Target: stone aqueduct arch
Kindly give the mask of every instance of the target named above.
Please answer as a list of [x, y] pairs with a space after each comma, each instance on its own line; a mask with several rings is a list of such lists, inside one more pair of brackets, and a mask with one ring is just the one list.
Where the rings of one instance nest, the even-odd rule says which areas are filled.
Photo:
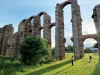
[[97, 35], [95, 34], [89, 34], [87, 35], [83, 35], [82, 38], [82, 42], [83, 42], [88, 38], [92, 38], [96, 40], [97, 42]]
[[[71, 4], [72, 14], [72, 20], [71, 18], [72, 25], [73, 37], [70, 39], [73, 41], [75, 50], [74, 55], [75, 58], [80, 58], [84, 56], [83, 43], [85, 39], [90, 38], [95, 38], [93, 39], [97, 40], [99, 49], [99, 57], [100, 55], [100, 24], [99, 26], [100, 18], [100, 5], [98, 5], [94, 8], [94, 12], [92, 17], [94, 20], [96, 26], [97, 34], [82, 35], [82, 25], [81, 23], [82, 21], [80, 13], [80, 7], [77, 3], [77, 0], [68, 0], [60, 4], [57, 4], [56, 6], [55, 15], [56, 19], [55, 17], [55, 23], [51, 23], [51, 17], [45, 12], [41, 12], [35, 16], [32, 16], [27, 19], [23, 19], [20, 23], [18, 28], [18, 32], [14, 33], [13, 34], [13, 30], [14, 30], [12, 25], [7, 25], [2, 28], [0, 28], [0, 54], [3, 55], [9, 56], [12, 57], [18, 57], [19, 53], [18, 48], [19, 50], [19, 46], [24, 38], [27, 36], [34, 36], [38, 38], [39, 37], [41, 37], [41, 29], [43, 29], [43, 38], [47, 39], [48, 41], [48, 43], [51, 47], [51, 29], [54, 25], [56, 29], [55, 32], [55, 46], [56, 50], [55, 53], [56, 53], [55, 55], [57, 60], [61, 60], [65, 59], [65, 45], [66, 39], [64, 37], [64, 23], [63, 8], [69, 4]], [[41, 22], [40, 18], [43, 14], [43, 26], [41, 26]]]
[[56, 7], [56, 46], [55, 44], [56, 50], [56, 59], [60, 60], [65, 59], [65, 52], [64, 48], [65, 50], [65, 45], [66, 39], [64, 37], [64, 20], [63, 13], [63, 9], [66, 5], [71, 4], [72, 14], [72, 18], [71, 23], [72, 21], [73, 34], [73, 38], [74, 46], [75, 50], [74, 55], [75, 58], [79, 58], [84, 56], [84, 53], [82, 41], [81, 38], [82, 40], [82, 27], [81, 23], [82, 21], [80, 13], [80, 7], [77, 3], [77, 0], [69, 0], [64, 2], [60, 4], [57, 4]]

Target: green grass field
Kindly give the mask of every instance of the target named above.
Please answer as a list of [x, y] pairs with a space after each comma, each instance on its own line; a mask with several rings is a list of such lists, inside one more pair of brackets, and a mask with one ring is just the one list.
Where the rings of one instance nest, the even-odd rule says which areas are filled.
[[[0, 75], [100, 75], [100, 64], [98, 55], [96, 54], [90, 53], [92, 54], [85, 54], [85, 57], [81, 59], [75, 60], [74, 61], [74, 66], [71, 65], [71, 61], [70, 59], [73, 54], [72, 53], [68, 53], [68, 55], [66, 52], [66, 58], [65, 60], [52, 62], [48, 64], [39, 65], [31, 66], [27, 66], [22, 64], [18, 61], [17, 60], [11, 63], [9, 59], [6, 57], [2, 57], [1, 55], [0, 60]], [[91, 62], [89, 62], [89, 55], [91, 55], [93, 57]]]

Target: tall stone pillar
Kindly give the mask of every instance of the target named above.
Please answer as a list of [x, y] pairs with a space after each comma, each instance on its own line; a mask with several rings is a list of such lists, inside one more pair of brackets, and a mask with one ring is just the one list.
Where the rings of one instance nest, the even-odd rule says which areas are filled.
[[47, 35], [48, 43], [51, 47], [52, 40], [51, 42], [51, 29], [54, 25], [55, 27], [55, 23], [50, 23], [47, 27]]
[[75, 53], [74, 51], [74, 56], [75, 58], [79, 58], [84, 56], [84, 52], [82, 38], [82, 24], [81, 23], [82, 21], [80, 13], [80, 7], [77, 3], [77, 0], [73, 0], [73, 2], [71, 6], [72, 12], [72, 26], [73, 32], [73, 36], [74, 42], [73, 40], [74, 44], [74, 49]]
[[28, 34], [28, 30], [27, 19], [24, 23], [24, 27], [23, 31], [24, 29], [23, 34], [23, 40]]
[[[33, 24], [35, 16], [32, 16], [28, 18], [27, 21], [28, 31], [28, 35], [26, 36], [32, 36], [32, 29], [34, 22]], [[33, 20], [32, 21], [32, 19], [33, 19]]]
[[14, 46], [14, 56], [16, 59], [19, 55], [19, 34], [18, 31], [15, 35], [14, 41], [15, 39]]
[[97, 33], [97, 40], [99, 53], [99, 61], [100, 59], [100, 4], [94, 7], [94, 8], [92, 17], [94, 20]]
[[44, 21], [43, 22], [43, 36], [46, 40], [47, 39], [49, 46], [51, 46], [51, 28], [49, 28], [49, 24], [51, 23], [51, 19], [49, 15], [45, 13], [43, 17]]
[[41, 26], [41, 21], [40, 17], [37, 17], [37, 22], [36, 29], [37, 33], [36, 34], [37, 38], [41, 37], [41, 28], [40, 30]]
[[19, 39], [19, 44], [21, 44], [23, 40], [26, 36], [26, 32], [25, 34], [26, 30], [26, 23], [27, 19], [23, 19], [20, 23], [18, 27], [18, 31]]
[[64, 24], [63, 13], [63, 9], [61, 9], [60, 4], [57, 4], [56, 7], [56, 12], [55, 10], [56, 14], [55, 12], [56, 17], [55, 21], [56, 20], [55, 26], [56, 24], [56, 28], [55, 32], [56, 30], [55, 35], [55, 48], [56, 46], [55, 55], [57, 60], [61, 60], [65, 59], [65, 41], [66, 41], [64, 37]]
[[36, 32], [37, 28], [36, 30], [37, 25], [36, 27], [37, 23], [37, 17], [36, 15], [33, 21], [32, 32], [32, 36], [34, 36], [36, 37], [37, 30]]
[[40, 17], [39, 16], [35, 16], [33, 23], [32, 32], [32, 36], [34, 36], [38, 38], [41, 37], [41, 28], [40, 30], [41, 24]]
[[10, 41], [10, 48], [9, 53], [9, 57], [13, 58], [14, 56], [14, 44], [15, 40], [14, 37], [15, 39], [14, 35], [12, 35]]

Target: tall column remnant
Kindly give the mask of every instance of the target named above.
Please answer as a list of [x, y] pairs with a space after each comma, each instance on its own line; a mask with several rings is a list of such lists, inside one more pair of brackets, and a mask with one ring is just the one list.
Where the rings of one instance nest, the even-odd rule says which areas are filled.
[[81, 22], [82, 22], [80, 11], [80, 7], [77, 2], [77, 0], [73, 0], [71, 7], [72, 9], [72, 18], [71, 22], [72, 22], [73, 36], [74, 48], [74, 57], [76, 58], [80, 58], [84, 56], [83, 44], [82, 39], [82, 26]]
[[55, 27], [55, 23], [50, 23], [47, 27], [47, 35], [48, 33], [47, 37], [48, 43], [51, 47], [51, 29], [54, 25]]
[[1, 35], [2, 39], [1, 37], [2, 41], [1, 39], [2, 44], [1, 55], [8, 56], [9, 55], [10, 45], [10, 41], [11, 35], [12, 35], [14, 30], [12, 24], [8, 24], [10, 25], [5, 25], [2, 29], [2, 37]]
[[100, 58], [100, 4], [98, 5], [96, 5], [93, 10], [93, 14], [92, 17], [94, 20], [97, 33], [97, 40], [99, 52], [99, 60]]
[[43, 22], [43, 37], [48, 40], [48, 43], [51, 47], [51, 29], [48, 28], [50, 27], [48, 27], [51, 22], [51, 18], [50, 17], [46, 12], [43, 17], [44, 21]]
[[55, 35], [55, 46], [56, 50], [55, 51], [55, 55], [57, 60], [61, 60], [65, 59], [65, 45], [66, 39], [64, 37], [64, 20], [63, 13], [63, 9], [66, 5], [71, 4], [71, 0], [67, 0], [69, 1], [66, 1], [60, 4], [57, 4], [56, 7], [55, 15], [56, 19], [55, 18], [56, 23], [55, 24], [56, 28], [55, 32], [56, 30]]

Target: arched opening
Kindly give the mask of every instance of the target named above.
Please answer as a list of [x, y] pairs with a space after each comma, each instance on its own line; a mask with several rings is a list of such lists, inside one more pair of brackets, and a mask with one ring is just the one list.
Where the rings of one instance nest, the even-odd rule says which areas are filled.
[[44, 20], [44, 16], [45, 12], [40, 12], [37, 16], [40, 21], [40, 28], [39, 26], [40, 37], [44, 38], [43, 37], [43, 32]]
[[85, 40], [84, 43], [84, 48], [93, 47], [96, 42], [97, 44], [97, 41], [96, 40], [92, 38], [89, 38]]
[[55, 26], [51, 28], [51, 45], [53, 49], [55, 46]]
[[[48, 26], [51, 23], [51, 19], [50, 16], [46, 12], [41, 12], [37, 15], [37, 21], [39, 22], [37, 23], [38, 29], [37, 29], [38, 31], [37, 32], [39, 34], [38, 37], [41, 37], [42, 36], [44, 38], [48, 40], [48, 32], [50, 32], [50, 30], [48, 30]], [[41, 32], [41, 29], [43, 29], [43, 31]], [[43, 20], [42, 22], [41, 20]], [[41, 19], [42, 16], [42, 19]], [[43, 32], [43, 33], [42, 33]]]
[[31, 16], [31, 18], [30, 16], [28, 20], [30, 21], [28, 22], [32, 22], [29, 24], [33, 26], [34, 17], [36, 16]]
[[[44, 27], [43, 26], [44, 24], [43, 23], [44, 19], [43, 14], [40, 16], [40, 21], [41, 27]], [[43, 29], [41, 28], [41, 38], [43, 38]]]
[[84, 45], [84, 49], [94, 48], [93, 47], [96, 42], [97, 44], [97, 35], [95, 34], [87, 34], [89, 35], [84, 35], [82, 36], [82, 40], [84, 44], [82, 45]]
[[94, 48], [93, 46], [98, 42], [93, 38], [88, 38], [84, 40], [84, 53], [97, 53], [98, 52], [98, 48]]
[[[67, 52], [71, 52], [72, 51], [69, 47], [69, 46], [73, 47], [73, 42], [70, 40], [73, 35], [72, 30], [72, 25], [71, 21], [72, 17], [71, 10], [71, 5], [67, 5], [69, 6], [64, 7], [63, 12], [64, 10], [64, 37], [66, 38], [65, 47], [65, 51]], [[66, 16], [69, 15], [71, 16]], [[66, 15], [66, 13], [67, 13], [67, 14]]]

